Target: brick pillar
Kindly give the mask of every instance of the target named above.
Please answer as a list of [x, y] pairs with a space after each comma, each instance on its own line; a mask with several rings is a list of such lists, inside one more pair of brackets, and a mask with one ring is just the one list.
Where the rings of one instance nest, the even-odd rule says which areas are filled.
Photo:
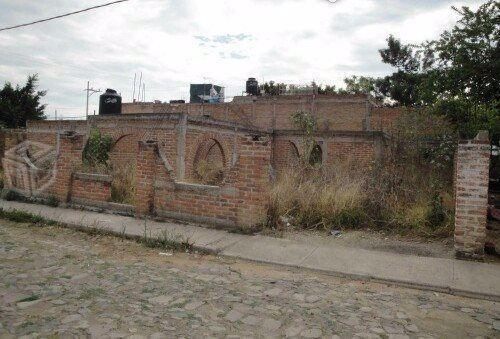
[[486, 132], [480, 132], [474, 140], [464, 141], [459, 143], [457, 152], [455, 185], [456, 189], [454, 246], [457, 258], [481, 258], [484, 253], [487, 217], [489, 173], [489, 168], [491, 147]]
[[237, 220], [237, 224], [244, 227], [250, 227], [256, 225], [265, 221], [266, 215], [266, 206], [270, 184], [270, 180], [271, 158], [272, 154], [271, 145], [271, 138], [268, 136], [256, 136], [248, 135], [239, 138], [240, 148], [239, 146], [238, 168], [237, 166], [238, 174], [234, 183], [239, 192], [239, 197], [241, 202], [238, 207]]
[[69, 199], [72, 173], [82, 162], [82, 154], [84, 143], [84, 135], [71, 132], [66, 132], [58, 134], [59, 144], [59, 152], [55, 167], [56, 171], [55, 176], [56, 176], [54, 188], [54, 195], [63, 203], [67, 203]]
[[139, 141], [136, 158], [136, 179], [135, 202], [136, 215], [154, 214], [154, 186], [156, 167], [156, 162], [158, 146], [156, 141]]

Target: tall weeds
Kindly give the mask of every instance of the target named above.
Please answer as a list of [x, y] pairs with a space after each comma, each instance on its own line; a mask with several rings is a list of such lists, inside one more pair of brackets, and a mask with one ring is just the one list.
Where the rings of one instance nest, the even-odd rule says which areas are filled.
[[270, 191], [269, 208], [269, 224], [279, 225], [285, 220], [289, 220], [294, 226], [309, 229], [326, 229], [344, 227], [358, 227], [363, 224], [366, 218], [363, 206], [368, 197], [366, 193], [366, 189], [368, 182], [366, 177], [358, 171], [353, 170], [353, 164], [349, 162], [343, 162], [336, 166], [319, 168], [300, 166], [288, 169], [279, 175], [278, 180]]
[[300, 166], [291, 167], [281, 173], [270, 191], [268, 214], [268, 225], [272, 227], [289, 227], [305, 229], [339, 229], [369, 227], [402, 234], [414, 234], [424, 236], [448, 236], [452, 234], [454, 211], [452, 176], [453, 170], [453, 158], [456, 142], [450, 127], [443, 121], [422, 112], [408, 112], [399, 119], [386, 142], [382, 159], [371, 171], [364, 171], [360, 169], [354, 159], [338, 159], [330, 165], [317, 166], [308, 166], [304, 160]]

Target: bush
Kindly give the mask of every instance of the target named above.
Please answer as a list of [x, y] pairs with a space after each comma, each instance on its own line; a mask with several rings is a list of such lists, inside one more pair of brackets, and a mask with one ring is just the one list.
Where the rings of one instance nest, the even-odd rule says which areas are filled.
[[58, 207], [60, 204], [60, 202], [58, 198], [52, 195], [47, 198], [46, 203], [49, 206], [54, 207]]
[[310, 229], [334, 229], [370, 227], [402, 234], [415, 234], [425, 236], [448, 236], [452, 234], [454, 208], [452, 186], [453, 162], [456, 140], [453, 136], [453, 130], [445, 120], [426, 113], [413, 111], [405, 114], [397, 121], [389, 137], [381, 160], [372, 171], [364, 171], [351, 159], [339, 159], [330, 166], [313, 167], [301, 162], [301, 166], [291, 168], [279, 174], [276, 182], [270, 191], [268, 211], [268, 226], [275, 228], [291, 227]]
[[2, 190], [1, 197], [3, 199], [9, 201], [24, 201], [25, 199], [25, 197], [13, 190]]
[[90, 168], [95, 170], [98, 169], [107, 168], [108, 166], [109, 153], [113, 145], [113, 141], [111, 136], [106, 135], [102, 135], [99, 129], [93, 129], [84, 147], [82, 155], [83, 165]]
[[424, 235], [450, 235], [449, 226], [453, 221], [453, 203], [443, 204], [444, 197], [452, 196], [453, 164], [455, 149], [457, 141], [452, 126], [442, 118], [434, 116], [423, 111], [409, 111], [398, 119], [386, 145], [382, 160], [376, 168], [374, 179], [370, 189], [372, 198], [370, 204], [375, 219], [380, 227], [406, 233], [414, 232]]

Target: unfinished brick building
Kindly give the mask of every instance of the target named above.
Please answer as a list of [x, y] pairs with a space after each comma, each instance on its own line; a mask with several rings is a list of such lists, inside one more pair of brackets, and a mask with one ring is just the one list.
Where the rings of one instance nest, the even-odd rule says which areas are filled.
[[[230, 103], [198, 104], [125, 103], [122, 107], [123, 115], [91, 116], [87, 121], [31, 121], [25, 130], [10, 130], [5, 135], [5, 154], [2, 162], [5, 173], [5, 188], [35, 199], [55, 199], [64, 204], [97, 208], [131, 215], [165, 217], [230, 228], [247, 228], [263, 223], [266, 217], [267, 193], [276, 175], [304, 155], [304, 132], [296, 129], [290, 118], [293, 113], [301, 111], [311, 114], [318, 124], [313, 136], [317, 160], [327, 166], [349, 157], [355, 159], [359, 171], [369, 171], [382, 155], [386, 134], [403, 111], [398, 108], [379, 107], [371, 97], [363, 95], [284, 95], [275, 97], [237, 97]], [[485, 243], [489, 146], [487, 141], [475, 141], [469, 144], [460, 144], [457, 161], [456, 184], [457, 188], [455, 242], [456, 252], [463, 256], [481, 257]], [[131, 200], [117, 202], [113, 197], [113, 182], [121, 179], [113, 173], [91, 173], [82, 166], [82, 153], [92, 130], [99, 130], [101, 134], [110, 136], [113, 141], [108, 160], [113, 168], [120, 168], [133, 177]], [[209, 182], [202, 180], [202, 165], [208, 163], [216, 165]]]
[[[179, 104], [123, 103], [123, 114], [110, 116], [92, 116], [86, 121], [30, 121], [26, 130], [10, 132], [6, 139], [6, 154], [3, 162], [6, 167], [6, 185], [28, 196], [56, 196], [61, 202], [176, 218], [228, 227], [247, 227], [261, 223], [265, 217], [266, 193], [275, 174], [298, 159], [303, 152], [303, 133], [293, 126], [290, 117], [294, 112], [303, 111], [311, 114], [317, 120], [317, 130], [314, 135], [320, 162], [330, 164], [339, 158], [354, 157], [360, 165], [360, 170], [368, 170], [380, 156], [384, 137], [383, 132], [399, 113], [398, 109], [379, 108], [371, 97], [364, 95], [289, 95], [274, 97], [236, 97], [231, 103], [211, 104]], [[128, 166], [135, 174], [135, 198], [130, 205], [112, 203], [110, 187], [113, 178], [107, 174], [82, 173], [81, 168], [83, 147], [92, 129], [99, 129], [101, 133], [112, 137], [114, 144], [110, 153], [110, 161], [115, 166]], [[208, 184], [200, 183], [199, 164], [206, 161], [218, 163], [220, 170], [215, 181]], [[38, 166], [49, 154], [55, 155], [54, 166]], [[26, 150], [34, 158], [26, 161]]]

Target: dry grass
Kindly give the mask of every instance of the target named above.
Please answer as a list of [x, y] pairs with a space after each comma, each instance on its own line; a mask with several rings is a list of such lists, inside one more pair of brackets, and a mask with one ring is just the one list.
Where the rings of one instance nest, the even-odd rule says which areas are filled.
[[111, 201], [114, 202], [128, 204], [133, 204], [134, 200], [135, 184], [135, 165], [131, 164], [114, 164], [111, 168], [111, 174], [113, 178], [111, 185]]
[[420, 112], [416, 114], [410, 112], [398, 121], [387, 143], [381, 162], [376, 165], [372, 172], [363, 171], [353, 159], [335, 160], [333, 166], [310, 167], [302, 160], [302, 165], [290, 168], [279, 175], [276, 182], [270, 191], [268, 213], [268, 226], [279, 230], [287, 227], [311, 229], [335, 229], [369, 227], [395, 233], [428, 237], [446, 237], [452, 235], [454, 220], [454, 208], [452, 178], [454, 149], [456, 142], [450, 133], [450, 129], [446, 122]]
[[200, 183], [208, 185], [218, 185], [222, 183], [223, 179], [223, 164], [216, 162], [204, 160], [200, 160], [197, 165], [196, 169], [196, 173], [200, 182]]
[[335, 167], [321, 168], [301, 167], [291, 168], [280, 174], [277, 181], [270, 192], [269, 209], [269, 223], [283, 226], [283, 220], [288, 220], [293, 226], [302, 228], [327, 229], [359, 226], [365, 218], [363, 206], [367, 198], [366, 189], [368, 178], [358, 171], [354, 170], [353, 163], [347, 161], [340, 163]]

